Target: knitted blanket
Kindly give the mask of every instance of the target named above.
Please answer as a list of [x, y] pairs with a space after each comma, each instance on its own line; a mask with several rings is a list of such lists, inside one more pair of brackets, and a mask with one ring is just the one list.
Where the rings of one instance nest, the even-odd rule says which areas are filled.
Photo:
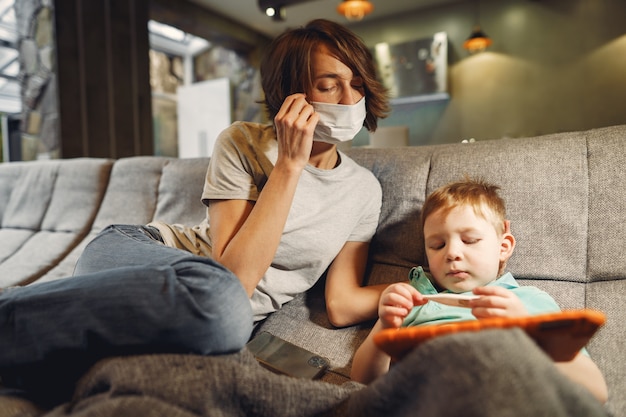
[[[521, 330], [492, 330], [441, 337], [424, 344], [393, 366], [389, 372], [368, 386], [351, 382], [340, 385], [319, 381], [304, 380], [274, 374], [259, 365], [247, 350], [235, 354], [210, 357], [168, 354], [110, 358], [99, 362], [79, 381], [73, 400], [39, 415], [47, 417], [110, 417], [115, 416], [222, 417], [257, 416], [261, 417], [376, 416], [499, 416], [550, 416], [606, 416], [605, 410], [586, 390], [563, 377], [549, 359]], [[519, 361], [522, 355], [529, 361]]]

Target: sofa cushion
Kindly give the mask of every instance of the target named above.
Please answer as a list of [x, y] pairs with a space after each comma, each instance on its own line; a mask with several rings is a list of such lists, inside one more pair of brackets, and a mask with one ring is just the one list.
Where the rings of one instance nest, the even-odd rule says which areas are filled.
[[426, 192], [430, 193], [438, 186], [461, 177], [465, 174], [486, 179], [501, 186], [501, 195], [505, 200], [512, 231], [517, 241], [515, 250], [508, 264], [508, 268], [517, 278], [541, 278], [580, 281], [586, 281], [587, 219], [588, 183], [587, 150], [584, 132], [532, 138], [485, 141], [454, 146], [437, 147], [433, 155], [430, 179]]
[[60, 261], [57, 265], [37, 282], [41, 282], [70, 277], [73, 273], [75, 264], [86, 246], [102, 229], [111, 224], [144, 224], [149, 222], [156, 210], [157, 200], [159, 196], [159, 184], [161, 180], [163, 169], [169, 162], [170, 158], [140, 156], [136, 157], [123, 158], [115, 161], [111, 170], [107, 188], [99, 206], [97, 214], [88, 233], [65, 258]]
[[626, 187], [624, 183], [624, 174], [626, 167], [626, 126], [617, 126], [588, 132], [589, 176], [589, 223], [588, 272], [590, 281], [613, 279], [619, 270], [621, 276], [626, 275], [626, 257], [624, 253], [624, 240], [626, 236], [626, 223], [623, 219], [626, 212]]
[[0, 239], [2, 243], [2, 249], [0, 253], [0, 287], [29, 283], [39, 278], [52, 268], [78, 244], [90, 229], [106, 187], [112, 161], [104, 159], [73, 159], [66, 160], [27, 162], [0, 164], [0, 194], [4, 203], [0, 203]]
[[191, 226], [200, 223], [206, 215], [206, 209], [201, 200], [201, 194], [209, 158], [199, 158], [181, 159], [161, 157], [130, 157], [117, 160], [111, 169], [109, 184], [90, 232], [58, 265], [38, 281], [42, 282], [71, 276], [75, 265], [84, 248], [102, 229], [111, 224], [146, 224], [154, 220], [181, 223]]
[[424, 245], [419, 230], [419, 213], [425, 199], [424, 190], [429, 176], [431, 152], [431, 148], [421, 147], [417, 148], [391, 148], [387, 149], [353, 148], [348, 153], [358, 163], [372, 171], [381, 184], [383, 196], [379, 225], [371, 244], [371, 261], [374, 265], [381, 264], [392, 267], [396, 274], [384, 277], [373, 272], [370, 283], [391, 282], [406, 278], [407, 269], [424, 262]]
[[[372, 243], [373, 282], [388, 282], [397, 280], [405, 272], [404, 268], [426, 263], [422, 236], [419, 230], [420, 210], [426, 196], [443, 184], [460, 179], [465, 175], [484, 178], [501, 186], [501, 194], [507, 203], [508, 215], [518, 244], [508, 266], [516, 277], [586, 281], [588, 189], [587, 146], [583, 132], [534, 138], [485, 141], [468, 144], [456, 144], [395, 149], [351, 149], [350, 156], [374, 172], [381, 182], [383, 190], [383, 206], [379, 226]], [[567, 161], [567, 165], [559, 166], [559, 161]]]
[[297, 295], [293, 300], [286, 304], [277, 312], [270, 315], [257, 326], [256, 332], [266, 331], [299, 346], [305, 347], [316, 354], [329, 359], [332, 373], [325, 375], [322, 379], [344, 382], [349, 379], [353, 353], [368, 334], [372, 323], [365, 323], [361, 325], [344, 328], [335, 328], [329, 321], [326, 312], [324, 297], [324, 288], [325, 280], [321, 279], [312, 289], [305, 293]]
[[93, 225], [93, 229], [96, 233], [111, 224], [146, 224], [151, 220], [156, 210], [159, 189], [163, 168], [168, 162], [168, 158], [150, 157], [132, 157], [116, 160], [112, 170], [109, 185]]
[[162, 220], [168, 222], [185, 223], [189, 225], [199, 224], [205, 217], [205, 208], [200, 199], [208, 162], [207, 158], [193, 159], [181, 159], [154, 157], [130, 157], [116, 161], [111, 174], [110, 184], [93, 227], [98, 231], [111, 224], [146, 224], [154, 220]]
[[200, 224], [206, 217], [206, 208], [201, 200], [204, 182], [209, 161], [209, 158], [187, 158], [170, 160], [163, 168], [161, 180], [159, 184], [157, 206], [152, 220], [158, 220], [168, 223], [177, 223], [189, 226]]

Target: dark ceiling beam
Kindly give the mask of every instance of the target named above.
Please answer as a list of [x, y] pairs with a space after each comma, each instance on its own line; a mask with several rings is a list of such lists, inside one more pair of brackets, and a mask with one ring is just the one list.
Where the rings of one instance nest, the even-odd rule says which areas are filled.
[[312, 1], [314, 0], [258, 0], [258, 5], [260, 10], [264, 11], [267, 7], [285, 7], [289, 6], [303, 3]]
[[[248, 54], [267, 44], [271, 40], [265, 35], [260, 33], [218, 13], [186, 0], [150, 0], [150, 19], [170, 25], [186, 32], [205, 39], [213, 44], [242, 53]], [[253, 2], [250, 7], [256, 7]]]

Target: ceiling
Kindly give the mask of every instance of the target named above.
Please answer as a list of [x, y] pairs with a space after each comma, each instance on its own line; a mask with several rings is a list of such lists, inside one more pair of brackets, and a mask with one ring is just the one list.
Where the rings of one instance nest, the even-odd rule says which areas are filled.
[[[303, 25], [313, 18], [324, 18], [349, 25], [352, 23], [335, 11], [342, 0], [305, 0], [301, 3], [286, 7], [286, 16], [284, 21], [277, 21], [267, 16], [258, 6], [258, 0], [188, 0], [191, 2], [218, 13], [270, 37], [274, 37], [286, 29]], [[17, 30], [13, 6], [14, 0], [0, 0], [0, 112], [15, 113], [21, 111], [20, 88], [18, 79], [19, 61], [17, 46]], [[373, 12], [364, 18], [365, 22], [413, 11], [467, 0], [369, 0], [374, 6]], [[166, 51], [173, 50], [183, 55], [190, 53], [190, 48], [201, 49], [205, 47], [189, 41], [189, 34], [184, 41], [168, 39], [151, 27], [151, 41], [160, 45]], [[294, 2], [298, 0], [282, 0], [283, 3]], [[159, 42], [152, 41], [155, 37]], [[275, 1], [280, 4], [281, 0]]]
[[[346, 24], [348, 27], [351, 23], [335, 11], [342, 0], [306, 0], [302, 3], [286, 7], [286, 19], [282, 21], [276, 21], [267, 16], [258, 8], [258, 0], [190, 0], [191, 2], [216, 12], [266, 35], [274, 37], [288, 28], [301, 26], [313, 18], [324, 18]], [[369, 0], [374, 6], [373, 12], [364, 18], [363, 22], [426, 8], [440, 6], [445, 4], [458, 2], [462, 0]], [[280, 0], [275, 1], [280, 4]]]

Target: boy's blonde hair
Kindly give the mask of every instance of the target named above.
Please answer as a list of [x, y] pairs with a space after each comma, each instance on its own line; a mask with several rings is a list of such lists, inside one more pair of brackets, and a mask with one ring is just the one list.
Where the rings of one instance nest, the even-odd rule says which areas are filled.
[[439, 210], [443, 210], [443, 214], [449, 213], [453, 208], [466, 205], [472, 207], [476, 215], [482, 217], [493, 225], [499, 235], [502, 235], [505, 231], [506, 210], [504, 200], [498, 195], [499, 186], [487, 182], [481, 178], [473, 179], [466, 176], [463, 180], [447, 184], [437, 189], [427, 197], [421, 212], [421, 229], [423, 234], [425, 220], [430, 215]]

